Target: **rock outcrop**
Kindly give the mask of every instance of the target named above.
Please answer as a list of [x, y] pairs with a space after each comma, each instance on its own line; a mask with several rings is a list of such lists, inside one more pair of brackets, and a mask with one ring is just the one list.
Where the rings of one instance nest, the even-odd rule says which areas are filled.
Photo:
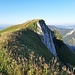
[[37, 22], [37, 25], [39, 30], [37, 32], [40, 36], [42, 41], [46, 46], [51, 53], [55, 56], [57, 56], [56, 50], [53, 42], [54, 34], [47, 26], [44, 21], [45, 20], [39, 20], [39, 22]]

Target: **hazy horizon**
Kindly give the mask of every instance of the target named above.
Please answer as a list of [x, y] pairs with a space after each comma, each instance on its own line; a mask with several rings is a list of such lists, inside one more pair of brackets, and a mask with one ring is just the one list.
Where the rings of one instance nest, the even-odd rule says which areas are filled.
[[[75, 29], [75, 25], [52, 25], [50, 26], [54, 26], [58, 28], [69, 29]], [[4, 29], [10, 26], [13, 26], [15, 24], [5, 24], [1, 25], [0, 23], [0, 30]], [[48, 24], [47, 24], [45, 25], [50, 25]], [[17, 25], [16, 23], [15, 25]]]

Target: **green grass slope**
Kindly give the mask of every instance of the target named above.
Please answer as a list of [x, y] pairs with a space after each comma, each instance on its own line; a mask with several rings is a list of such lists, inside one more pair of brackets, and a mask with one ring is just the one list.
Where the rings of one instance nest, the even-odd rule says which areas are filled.
[[63, 42], [63, 41], [55, 39], [54, 40], [54, 41], [56, 49], [57, 54], [59, 58], [63, 63], [67, 64], [67, 63], [75, 66], [75, 53], [72, 52]]
[[23, 58], [21, 57], [25, 58], [23, 57], [28, 57], [28, 53], [32, 51], [36, 52], [35, 53], [35, 55], [37, 55], [45, 57], [48, 62], [53, 56], [50, 52], [42, 42], [38, 34], [33, 31], [33, 30], [37, 30], [37, 27], [36, 22], [39, 20], [32, 20], [30, 21], [26, 21], [28, 22], [19, 25], [11, 26], [5, 29], [0, 31], [0, 41], [1, 49], [7, 49], [8, 51], [8, 53], [11, 57], [16, 59], [17, 61], [18, 57]]

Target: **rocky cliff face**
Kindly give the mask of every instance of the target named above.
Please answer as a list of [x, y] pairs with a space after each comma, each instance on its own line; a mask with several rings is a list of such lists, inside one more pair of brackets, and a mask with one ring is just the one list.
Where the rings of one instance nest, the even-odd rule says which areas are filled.
[[37, 25], [39, 30], [37, 32], [40, 36], [42, 41], [46, 46], [51, 53], [55, 56], [57, 56], [56, 50], [53, 42], [54, 35], [52, 31], [47, 27], [44, 21], [45, 20], [39, 20], [39, 22], [37, 22]]

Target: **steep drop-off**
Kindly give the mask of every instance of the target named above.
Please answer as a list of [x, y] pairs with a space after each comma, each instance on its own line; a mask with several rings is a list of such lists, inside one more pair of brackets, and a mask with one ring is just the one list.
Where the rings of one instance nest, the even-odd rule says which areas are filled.
[[56, 47], [57, 56], [59, 57], [60, 61], [61, 61], [65, 64], [70, 64], [75, 66], [75, 53], [72, 52], [66, 45], [65, 43], [64, 45], [64, 42], [60, 40], [58, 40], [54, 38], [55, 47]]

